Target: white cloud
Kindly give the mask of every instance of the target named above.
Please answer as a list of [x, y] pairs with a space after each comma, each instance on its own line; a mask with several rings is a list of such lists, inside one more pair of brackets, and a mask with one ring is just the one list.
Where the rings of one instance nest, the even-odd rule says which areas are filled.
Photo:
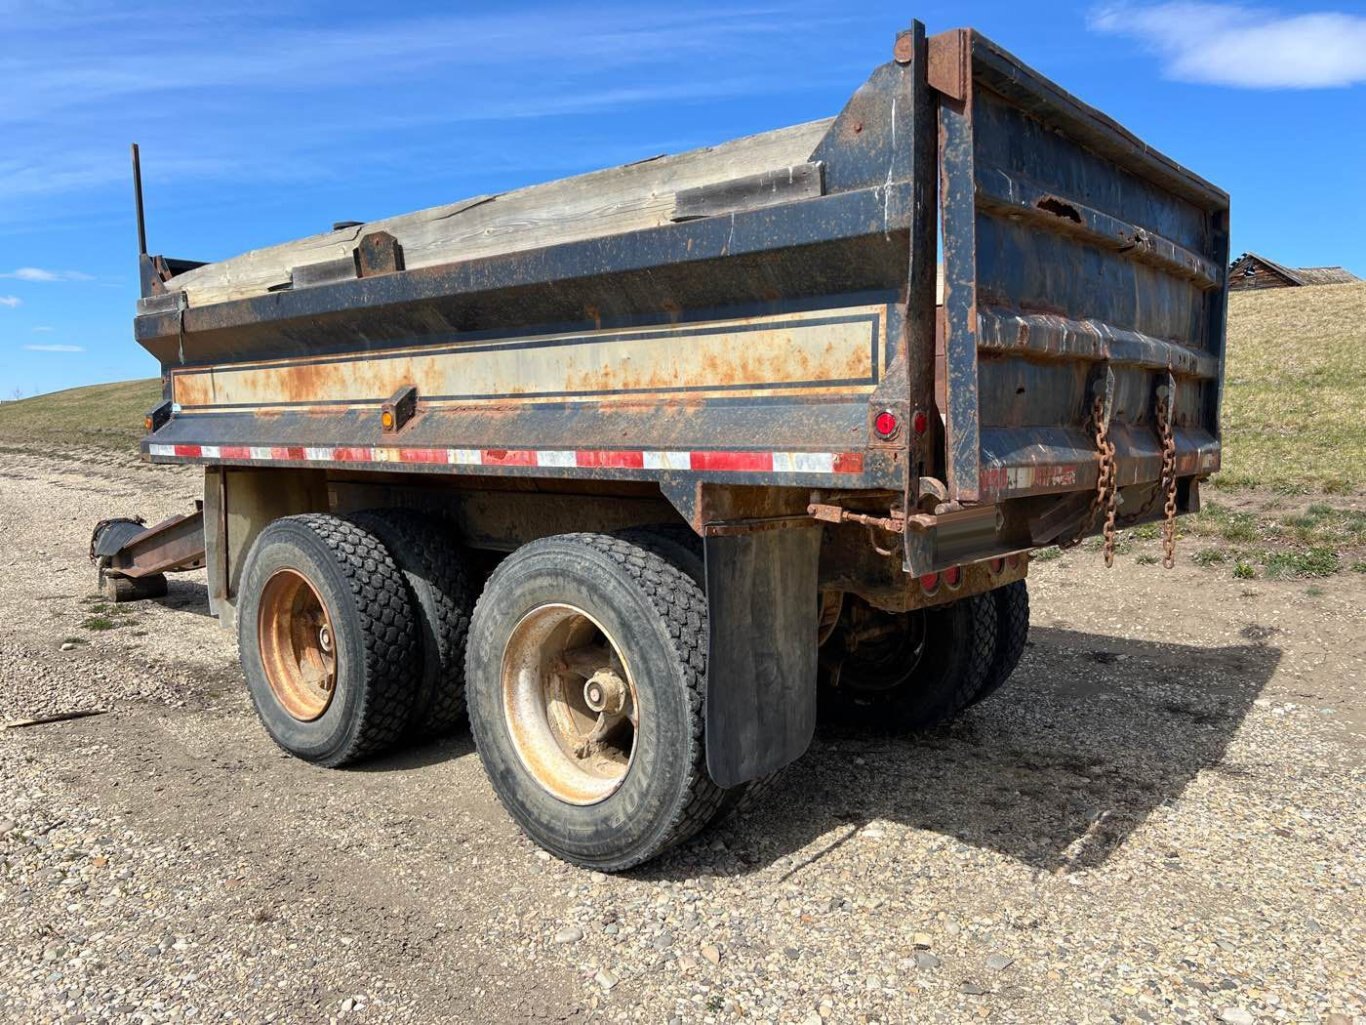
[[0, 306], [11, 308], [15, 308], [22, 304], [22, 299], [16, 296], [10, 295], [0, 296]]
[[1162, 57], [1166, 76], [1180, 81], [1255, 89], [1298, 89], [1344, 87], [1366, 81], [1366, 16], [1335, 12], [1286, 15], [1269, 9], [1235, 4], [1192, 2], [1167, 2], [1149, 5], [1109, 4], [1093, 10], [1089, 25], [1097, 31], [1136, 38]]
[[63, 270], [52, 270], [34, 267], [22, 267], [10, 272], [0, 272], [0, 278], [14, 279], [30, 282], [87, 281], [92, 280], [92, 276], [79, 271]]
[[87, 351], [83, 346], [62, 344], [29, 344], [22, 347], [27, 351], [57, 353], [78, 353]]
[[37, 325], [32, 328], [33, 333], [50, 333], [55, 330], [52, 326], [44, 325]]

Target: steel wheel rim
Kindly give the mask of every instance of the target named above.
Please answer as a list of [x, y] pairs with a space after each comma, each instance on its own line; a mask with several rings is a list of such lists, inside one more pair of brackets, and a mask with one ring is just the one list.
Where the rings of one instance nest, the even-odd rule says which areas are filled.
[[258, 616], [258, 648], [267, 681], [278, 703], [293, 718], [302, 722], [316, 721], [328, 710], [335, 693], [337, 670], [336, 639], [328, 613], [317, 590], [301, 572], [283, 568], [271, 575], [263, 587]]
[[527, 613], [512, 630], [502, 658], [501, 678], [504, 713], [510, 739], [523, 766], [544, 790], [565, 803], [583, 806], [599, 803], [614, 794], [625, 781], [634, 758], [639, 732], [639, 706], [634, 682], [619, 645], [593, 616], [573, 605], [547, 604]]

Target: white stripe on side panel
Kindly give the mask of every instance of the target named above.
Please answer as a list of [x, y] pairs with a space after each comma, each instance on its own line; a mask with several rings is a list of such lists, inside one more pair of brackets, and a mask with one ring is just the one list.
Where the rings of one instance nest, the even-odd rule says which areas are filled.
[[577, 466], [576, 452], [572, 450], [546, 450], [537, 452], [537, 465], [544, 467], [565, 467], [572, 468]]
[[794, 452], [773, 452], [773, 472], [830, 474], [834, 472], [834, 462], [835, 458], [833, 453]]
[[691, 469], [691, 453], [686, 451], [644, 451], [643, 456], [644, 467], [650, 469], [664, 469], [687, 470]]
[[314, 447], [306, 447], [304, 451], [306, 460], [313, 461], [327, 462], [332, 460], [333, 452], [332, 448]]
[[462, 465], [481, 465], [482, 461], [481, 451], [476, 449], [448, 449], [448, 460], [451, 464]]
[[174, 445], [152, 444], [148, 446], [150, 456], [160, 456], [165, 457], [170, 456], [174, 456]]

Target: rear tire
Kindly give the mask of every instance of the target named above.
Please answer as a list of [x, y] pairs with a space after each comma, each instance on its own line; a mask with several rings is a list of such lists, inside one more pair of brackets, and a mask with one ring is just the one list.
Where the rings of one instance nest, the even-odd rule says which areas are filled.
[[999, 690], [1011, 676], [1024, 652], [1027, 643], [1030, 617], [1029, 599], [1026, 581], [1021, 579], [993, 591], [987, 596], [994, 599], [997, 617], [997, 631], [995, 651], [991, 668], [981, 688], [970, 700], [969, 704], [980, 702]]
[[[537, 540], [512, 553], [493, 573], [475, 609], [467, 654], [467, 695], [472, 730], [484, 767], [501, 802], [531, 839], [560, 858], [587, 867], [616, 872], [637, 865], [695, 834], [711, 819], [724, 794], [706, 773], [703, 707], [707, 613], [705, 594], [693, 578], [639, 540], [593, 534], [569, 534]], [[588, 651], [609, 652], [629, 691], [629, 703], [600, 745], [585, 744], [592, 721], [575, 704], [603, 668], [581, 683], [569, 665]]]
[[420, 652], [407, 586], [394, 560], [377, 537], [354, 524], [330, 515], [307, 514], [275, 520], [262, 531], [250, 549], [242, 579], [239, 621], [239, 654], [253, 702], [269, 735], [281, 748], [303, 759], [333, 768], [387, 750], [401, 737], [410, 717]]
[[[954, 718], [983, 686], [992, 667], [996, 640], [996, 610], [991, 595], [968, 597], [951, 604], [900, 614], [884, 613], [854, 599], [848, 605], [849, 621], [840, 627], [827, 650], [823, 650], [821, 692], [823, 714], [836, 722], [895, 733], [931, 728]], [[855, 642], [855, 629], [874, 638], [871, 644]]]
[[408, 731], [414, 738], [447, 734], [457, 727], [465, 715], [464, 678], [465, 649], [474, 598], [463, 565], [462, 555], [449, 530], [444, 529], [439, 521], [415, 511], [402, 509], [377, 509], [354, 514], [347, 518], [379, 539], [392, 555], [410, 589], [409, 600], [415, 610], [422, 654], [422, 666], [416, 685]]
[[[703, 539], [683, 523], [665, 523], [620, 531], [615, 535], [639, 545], [659, 555], [689, 576], [705, 594], [706, 587]], [[784, 770], [780, 769], [765, 776], [724, 789], [721, 800], [710, 821], [716, 824], [733, 815], [743, 815], [755, 806]], [[702, 651], [706, 652], [708, 640], [705, 634], [697, 639]]]

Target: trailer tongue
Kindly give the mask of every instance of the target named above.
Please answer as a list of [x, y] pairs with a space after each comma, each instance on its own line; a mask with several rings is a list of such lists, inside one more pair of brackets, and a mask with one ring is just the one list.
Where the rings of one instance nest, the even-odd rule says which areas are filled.
[[[263, 724], [286, 750], [323, 764], [341, 764], [452, 723], [467, 703], [480, 754], [506, 807], [537, 842], [579, 864], [622, 869], [690, 836], [807, 748], [820, 706], [898, 729], [939, 723], [1003, 684], [1022, 652], [1029, 613], [1024, 581], [1031, 549], [1102, 533], [1108, 562], [1118, 526], [1173, 518], [1198, 507], [1198, 482], [1217, 468], [1228, 235], [1228, 197], [968, 29], [927, 38], [917, 23], [835, 118], [675, 156], [335, 231], [208, 265], [143, 255], [136, 339], [162, 362], [166, 391], [142, 450], [151, 461], [205, 466], [204, 517], [105, 548], [103, 572], [118, 577], [197, 554], [208, 567], [212, 611], [239, 632], [244, 670]], [[942, 306], [934, 281], [942, 241]]]

